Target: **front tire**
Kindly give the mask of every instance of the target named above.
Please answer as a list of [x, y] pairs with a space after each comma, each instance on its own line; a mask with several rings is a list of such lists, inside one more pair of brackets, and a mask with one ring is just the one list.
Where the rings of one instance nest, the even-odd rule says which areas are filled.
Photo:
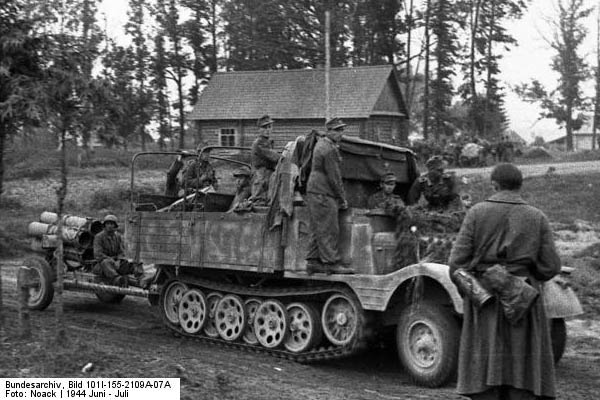
[[27, 306], [30, 310], [43, 310], [49, 306], [52, 302], [54, 293], [53, 280], [53, 274], [49, 263], [44, 259], [37, 257], [31, 257], [24, 260], [23, 266], [31, 269], [30, 280], [36, 285], [29, 287], [29, 298]]
[[457, 366], [460, 331], [459, 323], [449, 310], [440, 305], [426, 302], [407, 306], [401, 313], [396, 332], [396, 342], [399, 359], [407, 372], [416, 384], [428, 387], [439, 387], [445, 383], [454, 376]]

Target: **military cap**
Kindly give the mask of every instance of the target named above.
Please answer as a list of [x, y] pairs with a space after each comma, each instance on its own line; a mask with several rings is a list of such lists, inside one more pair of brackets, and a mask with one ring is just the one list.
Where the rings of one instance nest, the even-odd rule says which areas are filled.
[[427, 160], [425, 165], [427, 169], [437, 169], [442, 168], [444, 163], [442, 157], [440, 156], [432, 156]]
[[336, 130], [343, 127], [348, 126], [339, 118], [335, 117], [326, 122], [325, 127], [326, 125], [327, 130]]
[[118, 218], [114, 215], [109, 214], [105, 216], [103, 220], [103, 224], [105, 224], [108, 222], [113, 222], [118, 228]]
[[243, 176], [248, 176], [248, 177], [252, 175], [251, 169], [245, 166], [243, 166], [238, 169], [234, 171], [233, 175], [234, 177]]
[[381, 181], [386, 183], [391, 182], [397, 183], [397, 179], [394, 173], [390, 172], [386, 172], [388, 173], [383, 174], [381, 178]]
[[267, 126], [274, 123], [274, 121], [268, 115], [264, 115], [257, 120], [257, 125], [259, 128]]

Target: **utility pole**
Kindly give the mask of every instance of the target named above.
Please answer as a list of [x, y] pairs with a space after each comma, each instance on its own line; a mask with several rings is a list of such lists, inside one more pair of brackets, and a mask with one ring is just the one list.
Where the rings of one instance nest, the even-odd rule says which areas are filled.
[[326, 2], [325, 21], [325, 121], [327, 122], [330, 118], [330, 62], [331, 64], [330, 55], [330, 15], [329, 2]]

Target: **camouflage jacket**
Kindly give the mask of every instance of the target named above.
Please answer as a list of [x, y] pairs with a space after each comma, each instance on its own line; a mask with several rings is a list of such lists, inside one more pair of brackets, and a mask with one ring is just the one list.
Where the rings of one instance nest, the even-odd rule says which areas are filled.
[[189, 190], [192, 189], [201, 189], [211, 185], [215, 186], [217, 182], [214, 169], [213, 168], [208, 161], [195, 160], [184, 170], [183, 175], [182, 183], [185, 188]]
[[124, 257], [124, 244], [120, 233], [116, 232], [110, 236], [106, 231], [102, 231], [95, 236], [93, 244], [93, 249], [94, 257], [97, 261], [101, 261], [107, 258], [115, 258]]
[[393, 193], [388, 195], [382, 190], [380, 190], [374, 194], [369, 197], [368, 202], [368, 208], [372, 209], [377, 208], [383, 209], [387, 212], [396, 213], [401, 209], [405, 207], [405, 205], [401, 197]]
[[251, 164], [254, 169], [265, 168], [272, 170], [274, 170], [281, 155], [273, 149], [273, 144], [269, 138], [265, 136], [259, 135], [252, 144], [251, 153]]
[[450, 172], [444, 172], [438, 182], [432, 182], [426, 173], [419, 177], [413, 184], [409, 192], [408, 199], [409, 204], [417, 203], [422, 195], [428, 203], [428, 208], [443, 211], [458, 211], [463, 209], [462, 203], [459, 195], [457, 191], [457, 186], [455, 174]]

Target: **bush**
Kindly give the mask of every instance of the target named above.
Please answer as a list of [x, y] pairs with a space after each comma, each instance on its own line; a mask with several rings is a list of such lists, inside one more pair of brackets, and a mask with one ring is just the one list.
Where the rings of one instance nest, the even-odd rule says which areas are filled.
[[119, 187], [108, 189], [100, 190], [93, 193], [90, 200], [89, 207], [95, 210], [103, 210], [107, 209], [114, 210], [120, 210], [126, 208], [130, 197], [130, 192], [129, 188]]
[[525, 151], [522, 157], [528, 159], [551, 159], [553, 158], [551, 154], [545, 149], [541, 147], [534, 147], [530, 149]]

